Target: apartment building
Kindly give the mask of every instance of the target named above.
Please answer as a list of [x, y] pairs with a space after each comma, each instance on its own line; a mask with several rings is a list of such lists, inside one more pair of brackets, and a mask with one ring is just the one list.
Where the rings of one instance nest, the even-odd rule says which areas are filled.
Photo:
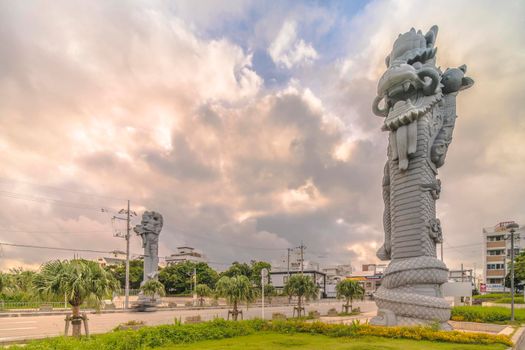
[[196, 263], [203, 262], [207, 262], [207, 258], [204, 254], [192, 247], [184, 246], [182, 247], [177, 247], [177, 252], [173, 254], [166, 258], [166, 264], [169, 265], [176, 264], [188, 261]]
[[[513, 221], [499, 222], [496, 226], [492, 227], [483, 228], [482, 232], [483, 238], [483, 250], [484, 272], [483, 276], [486, 286], [486, 292], [504, 292], [506, 289], [504, 285], [505, 277], [508, 271], [511, 253], [511, 244], [510, 235], [506, 228], [508, 224], [513, 223]], [[514, 244], [515, 256], [525, 249], [525, 226], [521, 226], [515, 233]]]

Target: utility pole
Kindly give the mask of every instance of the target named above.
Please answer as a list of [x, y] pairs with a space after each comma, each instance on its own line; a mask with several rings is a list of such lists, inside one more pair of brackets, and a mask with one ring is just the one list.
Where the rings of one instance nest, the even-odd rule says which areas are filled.
[[127, 200], [127, 209], [121, 209], [117, 214], [126, 214], [126, 217], [124, 218], [116, 216], [113, 216], [112, 221], [116, 219], [119, 220], [126, 221], [126, 232], [123, 236], [121, 232], [117, 232], [114, 236], [118, 237], [126, 239], [126, 250], [125, 273], [125, 301], [124, 305], [125, 309], [129, 309], [129, 303], [130, 269], [130, 245], [131, 229], [131, 225], [130, 221], [132, 216], [137, 216], [137, 214], [130, 210], [130, 200]]
[[262, 320], [266, 319], [265, 318], [265, 295], [264, 291], [265, 285], [265, 281], [267, 278], [268, 274], [268, 270], [265, 268], [264, 267], [261, 271], [261, 283], [262, 301]]
[[300, 257], [301, 265], [301, 274], [303, 274], [304, 270], [304, 249], [306, 248], [301, 240], [300, 250], [300, 254], [301, 258]]
[[515, 321], [514, 320], [514, 286], [514, 252], [514, 236], [516, 229], [520, 229], [518, 224], [513, 222], [514, 223], [507, 224], [506, 229], [510, 231], [511, 249], [510, 255], [511, 263], [510, 279], [511, 285], [511, 322]]
[[129, 297], [130, 275], [130, 229], [131, 231], [130, 224], [130, 199], [127, 202], [127, 210], [126, 212], [127, 216], [126, 221], [127, 225], [125, 238], [126, 240], [126, 255], [125, 276], [125, 309], [129, 309]]
[[288, 280], [290, 277], [290, 254], [292, 250], [293, 252], [293, 248], [287, 248], [287, 270]]
[[193, 275], [193, 293], [194, 305], [196, 305], [197, 301], [197, 293], [196, 289], [197, 283], [197, 275], [196, 268], [194, 268]]

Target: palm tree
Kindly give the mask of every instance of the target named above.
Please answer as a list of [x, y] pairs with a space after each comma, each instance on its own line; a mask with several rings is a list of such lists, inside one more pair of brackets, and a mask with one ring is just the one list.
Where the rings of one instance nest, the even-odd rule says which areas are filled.
[[292, 275], [284, 287], [284, 294], [291, 296], [297, 296], [298, 300], [297, 308], [293, 308], [298, 311], [298, 317], [300, 317], [304, 310], [304, 308], [302, 305], [303, 298], [308, 299], [313, 299], [317, 298], [319, 291], [319, 287], [315, 283], [313, 279], [309, 276], [301, 274]]
[[243, 313], [238, 310], [238, 304], [243, 302], [250, 303], [256, 298], [256, 292], [248, 277], [241, 275], [238, 276], [230, 277], [224, 276], [220, 278], [216, 285], [216, 295], [219, 297], [224, 297], [230, 305], [233, 305], [233, 310], [228, 312], [231, 314], [234, 321], [238, 320], [238, 315]]
[[338, 299], [345, 299], [345, 303], [343, 307], [344, 312], [347, 313], [352, 310], [352, 303], [354, 298], [362, 298], [364, 294], [364, 290], [362, 286], [356, 281], [348, 279], [341, 281], [336, 285], [336, 291]]
[[166, 294], [164, 285], [162, 283], [155, 279], [150, 279], [141, 286], [140, 289], [144, 294], [144, 295], [149, 296], [153, 298], [158, 295], [162, 297]]
[[81, 331], [81, 324], [80, 307], [85, 300], [89, 298], [93, 298], [100, 302], [106, 296], [119, 289], [119, 283], [111, 274], [107, 272], [95, 262], [81, 259], [59, 261], [59, 260], [49, 261], [42, 266], [40, 273], [35, 276], [34, 283], [35, 288], [40, 294], [54, 296], [65, 296], [72, 308], [72, 335], [79, 338]]
[[204, 298], [212, 295], [212, 291], [210, 287], [208, 285], [204, 284], [198, 284], [195, 289], [196, 294], [199, 299], [199, 305], [202, 306], [204, 305]]

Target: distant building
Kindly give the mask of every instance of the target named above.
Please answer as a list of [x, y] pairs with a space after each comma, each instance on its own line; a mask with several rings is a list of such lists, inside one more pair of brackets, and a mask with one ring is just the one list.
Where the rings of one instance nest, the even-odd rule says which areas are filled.
[[[285, 286], [288, 281], [290, 276], [300, 274], [302, 273], [299, 271], [273, 271], [273, 270], [269, 272], [270, 278], [270, 282], [276, 290], [278, 292], [282, 292]], [[319, 288], [319, 298], [326, 298], [326, 291], [327, 283], [326, 274], [320, 271], [316, 270], [304, 270], [303, 274], [312, 278], [313, 280]]]
[[[494, 227], [483, 228], [482, 232], [483, 240], [483, 252], [484, 270], [483, 277], [485, 281], [486, 288], [486, 292], [505, 292], [504, 280], [507, 273], [510, 260], [511, 244], [508, 231], [506, 230], [506, 226], [514, 221], [501, 222]], [[519, 239], [525, 237], [525, 226], [521, 226], [515, 233], [514, 248], [516, 256], [525, 249], [525, 239]]]
[[349, 279], [356, 281], [363, 287], [366, 296], [371, 296], [378, 289], [381, 284], [384, 272], [386, 268], [387, 264], [364, 264], [361, 271], [353, 271]]
[[338, 265], [322, 268], [322, 272], [324, 272], [325, 273], [327, 277], [328, 283], [334, 283], [336, 284], [343, 279], [351, 275], [352, 273], [352, 268], [351, 264], [344, 264], [342, 265]]
[[103, 267], [108, 266], [123, 264], [125, 264], [126, 260], [126, 252], [120, 251], [115, 251], [113, 252], [112, 252], [111, 256], [103, 257], [97, 259], [98, 264]]
[[207, 262], [205, 255], [191, 247], [183, 246], [185, 247], [177, 247], [177, 252], [173, 254], [166, 258], [166, 265], [176, 264], [188, 261], [197, 263], [202, 262]]

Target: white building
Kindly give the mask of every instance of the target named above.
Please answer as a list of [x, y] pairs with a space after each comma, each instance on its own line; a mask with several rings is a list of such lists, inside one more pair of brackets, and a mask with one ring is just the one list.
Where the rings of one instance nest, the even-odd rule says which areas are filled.
[[205, 255], [195, 249], [191, 247], [184, 246], [182, 247], [177, 247], [177, 252], [173, 254], [166, 258], [166, 265], [176, 264], [184, 262], [189, 261], [197, 263], [200, 262], [207, 262]]
[[[299, 271], [275, 271], [271, 270], [269, 274], [270, 278], [270, 282], [273, 286], [278, 292], [282, 292], [282, 291], [290, 276], [302, 273]], [[326, 289], [327, 285], [326, 274], [320, 271], [314, 270], [303, 270], [303, 275], [310, 276], [319, 288], [319, 298], [323, 298], [326, 297]]]
[[329, 283], [333, 283], [337, 284], [338, 282], [347, 277], [352, 275], [352, 268], [351, 264], [343, 264], [339, 265], [329, 266], [322, 269], [322, 273], [323, 272], [327, 275], [327, 279]]
[[125, 264], [126, 260], [126, 253], [122, 251], [115, 251], [113, 252], [112, 252], [111, 256], [103, 257], [97, 259], [98, 264], [103, 267], [108, 266], [114, 265]]
[[[486, 292], [505, 292], [504, 280], [507, 274], [510, 258], [511, 247], [510, 234], [506, 229], [507, 225], [515, 222], [509, 221], [507, 222], [501, 222], [494, 227], [483, 228], [482, 232], [483, 240], [483, 253], [484, 271], [483, 276], [486, 286]], [[525, 227], [521, 226], [515, 233], [514, 246], [515, 256], [525, 249]]]

